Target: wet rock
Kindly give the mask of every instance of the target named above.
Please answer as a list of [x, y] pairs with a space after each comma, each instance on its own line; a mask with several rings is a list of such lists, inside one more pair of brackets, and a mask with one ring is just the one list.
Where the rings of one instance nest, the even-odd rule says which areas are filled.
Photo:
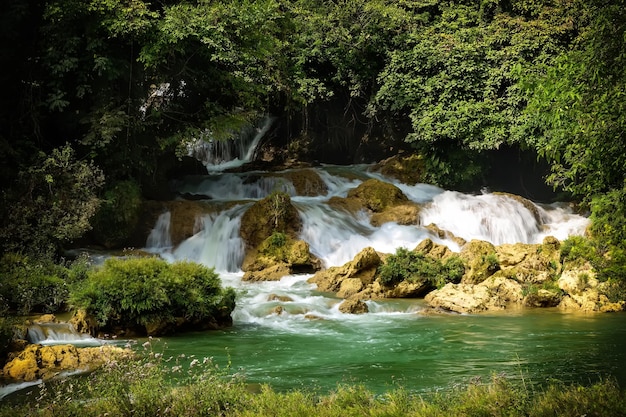
[[390, 207], [396, 206], [407, 202], [408, 198], [404, 194], [399, 188], [391, 184], [375, 179], [370, 179], [360, 184], [357, 188], [350, 190], [348, 194], [348, 198], [356, 199], [360, 201], [363, 207], [368, 209], [375, 213], [379, 213]]
[[256, 249], [249, 250], [243, 263], [242, 270], [245, 271], [243, 279], [246, 281], [267, 281], [280, 280], [283, 276], [299, 273], [312, 273], [321, 269], [321, 261], [316, 257], [310, 253], [309, 244], [302, 240], [294, 240], [284, 235], [273, 235], [268, 238]]
[[495, 273], [499, 269], [499, 265], [495, 247], [491, 243], [478, 240], [472, 240], [463, 247], [459, 255], [465, 265], [465, 273], [461, 280], [462, 284], [479, 284]]
[[538, 207], [531, 201], [525, 198], [518, 195], [504, 192], [493, 192], [494, 195], [497, 195], [512, 199], [516, 201], [525, 207], [533, 216], [538, 224], [542, 223], [541, 219], [541, 215]]
[[368, 308], [366, 303], [357, 298], [352, 298], [343, 301], [339, 307], [339, 311], [346, 314], [361, 314], [368, 313]]
[[502, 274], [499, 273], [476, 285], [463, 283], [457, 284], [447, 284], [439, 290], [433, 291], [426, 295], [425, 300], [431, 307], [461, 313], [472, 313], [505, 309], [514, 305], [520, 305], [522, 298], [522, 286], [517, 282], [507, 278]]
[[559, 305], [562, 299], [562, 294], [560, 291], [544, 289], [539, 289], [536, 293], [528, 294], [524, 299], [523, 304], [528, 307], [555, 307]]
[[347, 279], [357, 279], [364, 285], [369, 285], [373, 283], [376, 278], [377, 269], [381, 262], [381, 258], [373, 248], [367, 247], [357, 254], [353, 260], [339, 267], [333, 267], [318, 272], [307, 281], [318, 285], [318, 290], [326, 292], [338, 292], [341, 288], [342, 282]]
[[72, 345], [43, 346], [36, 344], [30, 344], [4, 366], [3, 371], [4, 376], [15, 380], [30, 381], [41, 379], [48, 379], [62, 371], [73, 370], [90, 370], [107, 362], [132, 357], [132, 351], [112, 346], [106, 346], [87, 348], [78, 348]]
[[425, 239], [416, 246], [413, 251], [416, 252], [421, 253], [435, 259], [443, 260], [455, 254], [447, 246], [435, 243], [430, 239]]
[[415, 225], [419, 224], [419, 207], [417, 204], [409, 202], [409, 203], [402, 204], [388, 208], [382, 212], [378, 213], [375, 213], [371, 216], [370, 223], [374, 226], [378, 227], [385, 223], [392, 222], [402, 225]]
[[270, 294], [267, 299], [267, 301], [273, 301], [288, 302], [292, 302], [294, 301], [291, 297], [287, 296], [274, 294]]
[[301, 228], [302, 224], [300, 217], [297, 210], [293, 205], [289, 196], [284, 193], [278, 192], [254, 203], [244, 214], [241, 219], [240, 234], [245, 243], [247, 248], [253, 248], [258, 247], [261, 243], [275, 232], [283, 233], [289, 237], [296, 238]]
[[425, 167], [425, 161], [420, 155], [414, 154], [408, 155], [396, 155], [379, 162], [371, 169], [377, 171], [387, 177], [393, 178], [405, 184], [413, 185], [424, 181]]
[[291, 171], [284, 173], [285, 178], [289, 179], [292, 183], [298, 196], [318, 196], [327, 194], [328, 190], [326, 183], [322, 179], [317, 172], [311, 169]]

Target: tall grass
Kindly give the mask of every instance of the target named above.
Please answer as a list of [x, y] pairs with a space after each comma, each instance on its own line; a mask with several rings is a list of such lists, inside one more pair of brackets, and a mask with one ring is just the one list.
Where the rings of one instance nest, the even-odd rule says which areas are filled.
[[340, 385], [331, 393], [321, 394], [303, 389], [286, 392], [276, 392], [266, 385], [254, 393], [239, 375], [232, 373], [230, 367], [221, 368], [209, 358], [167, 357], [163, 352], [155, 352], [149, 340], [144, 345], [145, 353], [140, 360], [115, 362], [89, 375], [53, 381], [41, 386], [34, 399], [0, 403], [0, 417], [27, 416], [63, 417], [80, 416], [219, 416], [247, 417], [270, 416], [276, 417], [319, 416], [323, 417], [346, 416], [398, 417], [403, 416], [425, 417], [514, 416], [542, 417], [555, 416], [617, 417], [626, 416], [626, 394], [610, 379], [589, 386], [553, 384], [547, 387], [530, 389], [525, 383], [515, 384], [503, 376], [495, 376], [488, 382], [472, 381], [465, 387], [446, 392], [420, 395], [399, 387], [382, 395], [373, 393], [361, 385]]

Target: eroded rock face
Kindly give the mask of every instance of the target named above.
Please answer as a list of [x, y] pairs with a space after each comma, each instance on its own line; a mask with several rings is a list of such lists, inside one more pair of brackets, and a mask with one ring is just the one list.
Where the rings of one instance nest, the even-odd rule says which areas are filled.
[[327, 185], [322, 179], [317, 172], [312, 169], [306, 169], [304, 170], [290, 171], [285, 173], [284, 176], [292, 182], [296, 191], [297, 195], [304, 196], [314, 196], [325, 195], [328, 191]]
[[364, 302], [357, 298], [352, 298], [343, 301], [339, 307], [339, 311], [346, 314], [363, 314], [369, 311], [367, 306]]
[[491, 243], [477, 240], [472, 240], [463, 247], [459, 255], [466, 266], [465, 273], [461, 280], [462, 284], [479, 284], [495, 273], [499, 268], [498, 260], [495, 247]]
[[242, 266], [244, 273], [243, 280], [248, 281], [269, 281], [278, 280], [287, 275], [298, 273], [312, 273], [321, 269], [321, 261], [316, 257], [310, 253], [309, 244], [302, 240], [294, 240], [283, 235], [279, 239], [271, 236], [264, 241], [257, 250], [250, 250], [247, 255]]
[[402, 183], [412, 185], [424, 181], [425, 165], [424, 159], [420, 156], [416, 154], [411, 154], [409, 155], [397, 155], [386, 159], [376, 164], [373, 168], [374, 171], [378, 171], [382, 174], [388, 177], [394, 178]]
[[477, 285], [464, 283], [456, 284], [449, 283], [440, 289], [433, 291], [426, 295], [425, 299], [431, 307], [459, 313], [473, 313], [491, 310], [502, 310], [520, 303], [522, 299], [522, 286], [517, 282], [507, 278], [501, 274], [496, 274]]
[[14, 356], [3, 368], [3, 372], [6, 377], [17, 380], [28, 381], [51, 378], [62, 371], [71, 370], [91, 370], [107, 362], [132, 357], [132, 352], [128, 349], [123, 349], [118, 347], [105, 345], [100, 347], [78, 348], [72, 345], [43, 346], [36, 344], [30, 344], [22, 351]]
[[297, 210], [293, 205], [290, 198], [287, 194], [278, 192], [254, 203], [244, 214], [241, 219], [240, 234], [247, 248], [257, 248], [261, 243], [275, 232], [281, 232], [292, 238], [296, 238], [301, 228], [302, 224], [300, 217]]
[[[333, 267], [318, 272], [308, 280], [308, 282], [317, 284], [319, 290], [325, 292], [340, 292], [343, 281], [347, 279], [356, 279], [361, 282], [363, 286], [373, 283], [376, 277], [377, 269], [381, 262], [381, 258], [373, 248], [367, 247], [357, 254], [353, 260], [339, 267]], [[356, 287], [356, 281], [349, 285], [352, 288]]]
[[336, 208], [342, 209], [351, 213], [356, 213], [363, 210], [371, 214], [370, 223], [375, 226], [380, 226], [385, 223], [392, 222], [404, 225], [408, 225], [419, 224], [419, 216], [420, 208], [418, 204], [410, 201], [399, 188], [394, 185], [375, 179], [369, 179], [350, 191], [346, 198], [338, 197], [333, 197], [329, 200], [328, 204]]

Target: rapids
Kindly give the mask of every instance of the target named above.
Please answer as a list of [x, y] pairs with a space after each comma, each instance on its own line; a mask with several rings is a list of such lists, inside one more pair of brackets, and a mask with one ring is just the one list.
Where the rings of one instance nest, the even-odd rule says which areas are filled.
[[[231, 363], [246, 376], [250, 383], [267, 383], [282, 391], [305, 386], [328, 391], [341, 382], [359, 382], [380, 393], [398, 383], [411, 390], [425, 391], [453, 386], [476, 377], [489, 378], [492, 373], [504, 373], [514, 379], [526, 378], [539, 383], [553, 377], [566, 381], [584, 382], [602, 375], [613, 375], [626, 382], [624, 338], [626, 327], [618, 316], [584, 317], [553, 311], [521, 311], [490, 315], [424, 315], [424, 301], [414, 300], [367, 301], [370, 313], [361, 315], [342, 314], [338, 309], [340, 300], [330, 294], [320, 293], [307, 280], [311, 275], [287, 276], [278, 282], [242, 282], [243, 243], [238, 234], [241, 216], [252, 203], [277, 189], [289, 193], [300, 214], [303, 225], [300, 238], [309, 243], [312, 252], [322, 260], [325, 267], [342, 265], [365, 247], [370, 246], [381, 252], [392, 253], [399, 247], [413, 248], [427, 237], [454, 250], [460, 250], [455, 240], [439, 238], [423, 226], [432, 223], [466, 240], [480, 239], [495, 243], [539, 243], [549, 234], [561, 239], [584, 232], [589, 220], [575, 213], [565, 204], [543, 205], [524, 203], [507, 195], [488, 193], [473, 195], [444, 190], [427, 184], [401, 184], [370, 171], [366, 165], [348, 167], [326, 166], [314, 168], [326, 185], [327, 193], [314, 197], [298, 195], [286, 172], [259, 172], [210, 174], [177, 183], [179, 193], [210, 197], [208, 201], [230, 208], [196, 219], [196, 234], [176, 247], [171, 247], [165, 215], [160, 218], [148, 240], [146, 249], [171, 261], [192, 260], [215, 268], [225, 285], [234, 287], [238, 293], [233, 329], [217, 332], [184, 334], [162, 339], [169, 353], [197, 357], [214, 357], [218, 363]], [[366, 212], [353, 215], [326, 204], [332, 196], [345, 197], [349, 190], [368, 178], [383, 179], [398, 186], [410, 200], [422, 205], [419, 226], [409, 226], [389, 223], [373, 227]]]

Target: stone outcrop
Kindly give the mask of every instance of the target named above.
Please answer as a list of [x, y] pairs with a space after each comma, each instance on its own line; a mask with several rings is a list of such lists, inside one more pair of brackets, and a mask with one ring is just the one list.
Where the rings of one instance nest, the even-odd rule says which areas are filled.
[[30, 344], [22, 351], [14, 355], [3, 368], [4, 377], [24, 381], [31, 381], [39, 379], [49, 379], [62, 371], [75, 370], [91, 370], [107, 362], [132, 357], [132, 352], [128, 349], [107, 345], [98, 347], [78, 348], [72, 345], [43, 346], [38, 344]]
[[[339, 292], [345, 280], [351, 280], [345, 284], [343, 293], [351, 295], [362, 290], [366, 286], [372, 284], [376, 278], [377, 268], [382, 262], [378, 253], [373, 248], [367, 247], [357, 254], [353, 260], [339, 267], [332, 267], [318, 272], [308, 280], [308, 282], [317, 284], [319, 291], [326, 292]], [[361, 288], [357, 291], [354, 289]]]
[[463, 246], [459, 255], [464, 263], [466, 271], [461, 281], [464, 284], [479, 284], [495, 273], [499, 268], [498, 260], [495, 247], [491, 243], [477, 240], [473, 240]]
[[363, 314], [368, 312], [369, 310], [367, 306], [364, 302], [357, 298], [351, 298], [343, 301], [339, 306], [339, 311], [346, 314]]
[[303, 170], [289, 171], [284, 173], [284, 177], [291, 181], [296, 191], [297, 195], [304, 196], [315, 196], [324, 195], [329, 191], [326, 184], [315, 170], [311, 169], [305, 169]]
[[375, 179], [370, 179], [363, 182], [355, 188], [349, 191], [347, 197], [332, 197], [327, 204], [354, 213], [364, 210], [371, 215], [370, 219], [371, 225], [378, 226], [388, 222], [394, 222], [404, 225], [419, 224], [419, 205], [410, 201], [399, 188], [392, 184]]
[[283, 233], [289, 237], [296, 238], [301, 228], [302, 224], [298, 211], [293, 205], [289, 196], [284, 193], [278, 192], [272, 194], [265, 198], [254, 203], [244, 214], [241, 219], [240, 234], [247, 248], [257, 248], [261, 243], [275, 232]]
[[271, 236], [262, 242], [258, 249], [249, 251], [242, 265], [242, 270], [245, 271], [243, 278], [246, 281], [271, 281], [278, 280], [287, 275], [298, 273], [313, 273], [321, 268], [321, 261], [316, 257], [310, 253], [309, 245], [304, 240], [294, 240], [281, 234]]
[[408, 155], [396, 155], [381, 161], [373, 166], [372, 170], [377, 171], [387, 177], [393, 178], [403, 183], [412, 185], [424, 181], [425, 166], [425, 162], [422, 156], [415, 154], [410, 154]]

